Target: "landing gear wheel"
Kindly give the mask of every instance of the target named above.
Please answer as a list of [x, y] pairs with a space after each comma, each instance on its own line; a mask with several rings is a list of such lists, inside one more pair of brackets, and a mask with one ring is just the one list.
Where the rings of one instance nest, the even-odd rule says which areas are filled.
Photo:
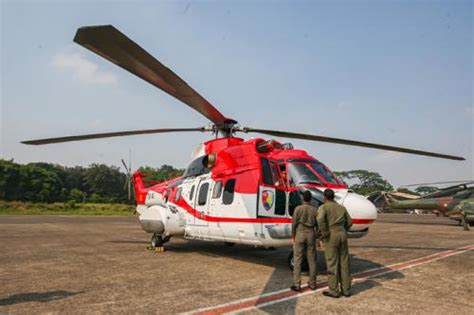
[[151, 243], [152, 247], [156, 248], [159, 247], [163, 247], [164, 243], [165, 243], [161, 235], [154, 233], [151, 239]]
[[228, 247], [232, 247], [235, 246], [235, 243], [231, 242], [224, 242], [224, 245]]
[[[294, 270], [295, 263], [294, 258], [294, 253], [295, 252], [291, 251], [288, 257], [288, 267], [292, 270]], [[309, 269], [308, 263], [306, 257], [303, 257], [301, 268], [301, 271], [308, 271]]]
[[288, 266], [290, 270], [294, 270], [294, 260], [293, 251], [291, 251], [288, 257]]

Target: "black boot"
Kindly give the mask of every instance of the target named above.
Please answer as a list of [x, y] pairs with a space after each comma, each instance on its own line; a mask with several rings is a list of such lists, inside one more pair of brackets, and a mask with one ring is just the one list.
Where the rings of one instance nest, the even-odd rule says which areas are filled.
[[340, 297], [340, 293], [335, 293], [328, 291], [323, 291], [323, 295], [329, 297], [334, 298], [338, 298]]

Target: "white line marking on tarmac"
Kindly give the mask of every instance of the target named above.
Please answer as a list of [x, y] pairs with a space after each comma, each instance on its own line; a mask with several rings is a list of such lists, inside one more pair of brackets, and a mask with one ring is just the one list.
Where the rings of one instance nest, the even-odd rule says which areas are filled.
[[[300, 294], [287, 289], [271, 292], [256, 296], [237, 300], [214, 306], [201, 308], [183, 313], [184, 314], [238, 314], [243, 312], [257, 309], [272, 305], [307, 295], [319, 292], [327, 288], [327, 283], [318, 284], [318, 289], [314, 291], [309, 290], [306, 286]], [[459, 248], [445, 251], [414, 259], [404, 262], [397, 263], [387, 266], [379, 267], [353, 274], [353, 283], [362, 282], [368, 279], [425, 264], [456, 255], [464, 253], [474, 249], [474, 245], [470, 245]]]

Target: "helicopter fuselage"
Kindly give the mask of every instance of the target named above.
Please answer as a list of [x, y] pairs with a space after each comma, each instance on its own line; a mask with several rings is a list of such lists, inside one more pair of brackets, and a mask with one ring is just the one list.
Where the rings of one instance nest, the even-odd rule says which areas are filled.
[[312, 204], [319, 207], [323, 202], [323, 190], [329, 187], [336, 192], [336, 201], [345, 206], [353, 220], [353, 226], [349, 232], [351, 237], [360, 237], [367, 234], [369, 226], [376, 220], [377, 212], [373, 204], [364, 197], [352, 192], [323, 164], [302, 150], [294, 150], [290, 144], [282, 144], [276, 141], [266, 141], [260, 138], [246, 141], [239, 138], [221, 138], [206, 142], [195, 151], [194, 159], [182, 177], [145, 188], [142, 179], [143, 175], [138, 172], [134, 174], [137, 205], [140, 223], [145, 231], [166, 237], [177, 236], [193, 239], [276, 247], [291, 245], [291, 217], [296, 206], [300, 204], [302, 191], [309, 190], [312, 194]]

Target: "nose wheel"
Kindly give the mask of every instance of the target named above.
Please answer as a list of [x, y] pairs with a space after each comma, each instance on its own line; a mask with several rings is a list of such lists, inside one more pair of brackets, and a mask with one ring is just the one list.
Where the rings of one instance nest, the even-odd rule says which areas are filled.
[[291, 251], [288, 257], [288, 266], [290, 270], [294, 270], [294, 253], [295, 252]]
[[159, 247], [163, 247], [164, 243], [165, 243], [162, 236], [155, 233], [152, 237], [151, 239], [151, 243], [152, 247], [156, 248]]
[[160, 234], [154, 233], [151, 239], [151, 246], [148, 246], [147, 249], [149, 250], [153, 250], [158, 253], [159, 252], [163, 252], [165, 251], [164, 244], [168, 242], [170, 238], [170, 236], [166, 236], [164, 237]]

